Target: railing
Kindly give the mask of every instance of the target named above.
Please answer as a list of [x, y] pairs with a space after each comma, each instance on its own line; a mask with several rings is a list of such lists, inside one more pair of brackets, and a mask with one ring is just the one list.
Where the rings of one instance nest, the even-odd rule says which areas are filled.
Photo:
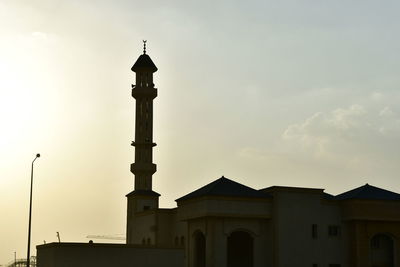
[[[18, 259], [14, 260], [5, 265], [5, 267], [25, 267], [27, 266], [27, 262], [26, 259]], [[30, 266], [32, 267], [36, 267], [36, 257], [34, 256], [33, 255], [30, 259]]]

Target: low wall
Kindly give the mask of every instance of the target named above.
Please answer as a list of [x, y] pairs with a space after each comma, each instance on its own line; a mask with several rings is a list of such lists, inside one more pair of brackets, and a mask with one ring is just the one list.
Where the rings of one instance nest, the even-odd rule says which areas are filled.
[[184, 249], [180, 248], [169, 248], [149, 247], [134, 245], [119, 244], [85, 243], [51, 243], [37, 246], [37, 267], [89, 267], [93, 266], [100, 267], [184, 267]]

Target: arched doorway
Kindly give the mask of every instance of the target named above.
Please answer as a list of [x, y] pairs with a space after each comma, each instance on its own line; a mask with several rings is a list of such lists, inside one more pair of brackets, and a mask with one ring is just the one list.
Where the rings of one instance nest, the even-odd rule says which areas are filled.
[[248, 233], [244, 231], [236, 231], [231, 233], [227, 240], [227, 267], [253, 267], [253, 237]]
[[206, 242], [205, 237], [203, 233], [199, 231], [198, 231], [193, 234], [194, 243], [194, 249], [193, 247], [194, 256], [193, 261], [194, 259], [194, 267], [205, 267], [206, 261]]
[[372, 267], [394, 267], [394, 242], [391, 236], [390, 236], [386, 234], [378, 234], [372, 237], [370, 246], [371, 250], [371, 263]]

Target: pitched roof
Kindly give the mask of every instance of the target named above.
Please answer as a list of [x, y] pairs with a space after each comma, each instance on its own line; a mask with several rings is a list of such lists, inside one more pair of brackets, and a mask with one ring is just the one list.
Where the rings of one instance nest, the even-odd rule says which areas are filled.
[[219, 196], [247, 198], [269, 198], [270, 194], [264, 193], [236, 182], [222, 176], [222, 177], [194, 191], [176, 200], [179, 201], [196, 198], [206, 196]]
[[134, 64], [131, 69], [132, 71], [136, 72], [140, 70], [148, 71], [152, 72], [156, 72], [158, 69], [151, 59], [147, 54], [141, 54]]
[[367, 184], [365, 184], [365, 185], [346, 192], [345, 192], [334, 197], [334, 199], [338, 200], [355, 199], [361, 199], [382, 200], [400, 200], [400, 194], [383, 189]]

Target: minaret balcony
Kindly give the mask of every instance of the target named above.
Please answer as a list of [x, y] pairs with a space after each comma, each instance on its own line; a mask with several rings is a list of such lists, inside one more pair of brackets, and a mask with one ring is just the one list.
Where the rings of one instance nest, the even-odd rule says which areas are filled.
[[132, 163], [130, 169], [133, 174], [139, 174], [143, 173], [154, 174], [156, 171], [156, 164], [152, 163], [138, 162], [134, 162], [136, 163]]
[[141, 98], [147, 98], [154, 99], [157, 95], [157, 89], [153, 87], [142, 87], [132, 86], [132, 97], [136, 98], [134, 99]]
[[131, 144], [131, 146], [138, 147], [150, 147], [148, 146], [153, 147], [157, 145], [157, 144], [153, 142], [138, 142], [132, 141]]

